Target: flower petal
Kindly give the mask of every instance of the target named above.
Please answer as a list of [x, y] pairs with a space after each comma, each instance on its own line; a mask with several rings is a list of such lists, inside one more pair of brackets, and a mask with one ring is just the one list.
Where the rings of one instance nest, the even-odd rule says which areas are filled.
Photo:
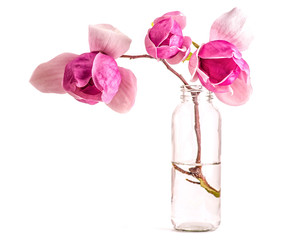
[[215, 86], [213, 86], [209, 80], [209, 77], [202, 71], [198, 68], [197, 69], [197, 75], [201, 83], [204, 87], [210, 91], [215, 92]]
[[117, 58], [124, 54], [129, 48], [131, 43], [131, 39], [117, 29], [112, 26], [113, 25], [105, 24], [100, 24], [96, 25], [90, 25], [89, 28], [89, 41], [90, 51], [99, 51], [105, 53], [110, 56], [116, 59]]
[[250, 77], [248, 75], [246, 72], [241, 71], [241, 73], [239, 77], [231, 84], [232, 92], [222, 93], [218, 93], [216, 92], [215, 94], [219, 100], [226, 104], [233, 106], [238, 106], [243, 104], [247, 102], [252, 92], [252, 85], [251, 87], [250, 81], [245, 80]]
[[222, 86], [213, 84], [210, 80], [208, 75], [206, 75], [199, 67], [197, 70], [197, 74], [200, 81], [203, 86], [210, 91], [217, 93], [222, 93], [231, 92], [231, 88], [228, 84], [228, 86]]
[[57, 56], [49, 61], [45, 63], [40, 64], [34, 71], [31, 77], [30, 82], [35, 88], [44, 93], [57, 93], [61, 94], [66, 93], [62, 85], [65, 68], [66, 65], [71, 61], [77, 57], [78, 55], [71, 53], [64, 53]]
[[157, 49], [153, 42], [151, 41], [149, 37], [149, 33], [151, 29], [150, 28], [145, 38], [145, 47], [148, 54], [155, 58], [157, 58]]
[[91, 71], [93, 64], [93, 63], [95, 56], [99, 53], [92, 52], [90, 53], [86, 53], [82, 54], [67, 64], [65, 71], [63, 86], [67, 92], [71, 89], [69, 89], [71, 85], [75, 85], [76, 87], [81, 88], [87, 85], [88, 84], [91, 77]]
[[167, 18], [171, 18], [170, 17], [173, 19], [180, 25], [181, 29], [184, 29], [186, 25], [186, 16], [185, 16], [179, 11], [172, 11], [174, 12], [169, 12], [160, 17], [155, 19], [154, 21], [154, 25], [155, 24]]
[[198, 55], [198, 51], [199, 53], [200, 48], [196, 50], [192, 55], [189, 61], [189, 63], [188, 68], [191, 75], [191, 81], [193, 82], [197, 81], [198, 77], [197, 72], [199, 60]]
[[149, 33], [149, 37], [150, 39], [154, 44], [157, 48], [163, 41], [167, 39], [173, 27], [174, 21], [173, 19], [169, 18], [167, 18], [157, 23], [150, 29]]
[[101, 92], [97, 92], [99, 93], [95, 95], [86, 94], [81, 91], [78, 89], [76, 89], [75, 92], [76, 93], [70, 92], [67, 93], [74, 97], [77, 101], [84, 103], [86, 103], [92, 105], [96, 104], [101, 101]]
[[113, 58], [107, 55], [100, 53], [98, 53], [94, 59], [92, 70], [92, 77], [96, 88], [102, 92], [102, 101], [108, 104], [110, 102], [117, 92], [120, 84], [121, 80], [120, 72], [119, 72], [117, 64]]
[[186, 36], [183, 38], [183, 42], [182, 47], [179, 51], [174, 57], [167, 59], [167, 62], [171, 64], [177, 64], [186, 59], [190, 53], [192, 41], [190, 37]]
[[92, 53], [84, 53], [77, 57], [66, 65], [65, 70], [63, 81], [63, 86], [66, 91], [77, 100], [84, 103], [93, 104], [97, 103], [101, 100], [102, 92], [96, 88], [92, 79], [92, 69], [95, 56], [100, 53], [90, 52]]
[[245, 23], [246, 19], [246, 17], [240, 9], [236, 8], [235, 8], [230, 11], [224, 14], [217, 19], [215, 21], [212, 25], [211, 27], [210, 34], [210, 41], [217, 40], [225, 40], [233, 44], [241, 51], [246, 50], [254, 37], [251, 34], [247, 32], [243, 32], [243, 27]]
[[[250, 70], [249, 66], [246, 61], [242, 58], [238, 59], [237, 58], [233, 58], [233, 59], [242, 71], [244, 71], [247, 75], [248, 77], [250, 74]], [[246, 84], [249, 80], [249, 76], [248, 78], [245, 78], [246, 82]]]
[[112, 101], [106, 106], [108, 106], [115, 111], [119, 112], [120, 113], [125, 113], [129, 111], [135, 103], [135, 99], [137, 91], [137, 81], [135, 76], [130, 70], [120, 67], [118, 67], [119, 71], [121, 75], [121, 83], [118, 90], [117, 94], [113, 97]]
[[240, 69], [232, 58], [218, 58], [216, 59], [201, 59], [200, 62], [200, 69], [206, 73], [209, 77], [210, 80], [212, 84], [218, 85], [225, 84], [223, 85], [228, 85], [232, 83], [239, 75], [240, 73]]
[[179, 51], [179, 48], [174, 46], [173, 47], [165, 46], [160, 46], [162, 47], [157, 47], [157, 57], [161, 59], [167, 59], [171, 58], [176, 55]]
[[238, 57], [236, 58], [241, 58], [242, 55], [234, 45], [226, 41], [222, 40], [214, 40], [216, 41], [211, 41], [205, 44], [201, 45], [198, 55], [201, 58], [207, 59], [226, 58], [231, 58], [234, 56]]

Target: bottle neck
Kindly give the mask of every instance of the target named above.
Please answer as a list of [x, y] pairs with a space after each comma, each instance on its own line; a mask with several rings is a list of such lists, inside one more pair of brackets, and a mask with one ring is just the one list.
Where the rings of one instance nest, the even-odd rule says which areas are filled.
[[184, 102], [192, 101], [193, 102], [208, 101], [206, 102], [212, 103], [213, 95], [213, 93], [209, 91], [204, 89], [201, 85], [184, 85], [182, 86], [181, 87], [181, 93], [182, 91], [181, 97], [181, 101]]

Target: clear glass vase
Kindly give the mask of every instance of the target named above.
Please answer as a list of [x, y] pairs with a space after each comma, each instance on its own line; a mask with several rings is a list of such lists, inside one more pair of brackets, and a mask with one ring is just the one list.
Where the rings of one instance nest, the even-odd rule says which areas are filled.
[[220, 212], [221, 200], [220, 196], [221, 188], [220, 184], [221, 176], [221, 163], [220, 159], [221, 151], [221, 119], [219, 111], [213, 105], [211, 92], [203, 90], [201, 86], [190, 85], [181, 87], [182, 94], [181, 97], [181, 102], [176, 108], [173, 114], [172, 121], [172, 144], [173, 148], [172, 167], [172, 222], [175, 229], [185, 231], [211, 231], [216, 229], [220, 223]]

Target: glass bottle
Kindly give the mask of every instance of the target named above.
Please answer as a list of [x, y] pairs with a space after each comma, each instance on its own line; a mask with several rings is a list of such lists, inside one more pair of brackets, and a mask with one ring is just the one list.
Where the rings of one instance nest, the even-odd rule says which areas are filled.
[[221, 119], [219, 111], [213, 105], [212, 101], [213, 97], [211, 92], [203, 90], [202, 86], [195, 85], [181, 86], [182, 95], [181, 96], [181, 102], [176, 108], [172, 117], [172, 145], [173, 149], [172, 164], [172, 214], [171, 218], [173, 226], [176, 230], [189, 231], [211, 231], [216, 229], [220, 223], [220, 213], [221, 197], [220, 199], [221, 163], [220, 159], [221, 151]]

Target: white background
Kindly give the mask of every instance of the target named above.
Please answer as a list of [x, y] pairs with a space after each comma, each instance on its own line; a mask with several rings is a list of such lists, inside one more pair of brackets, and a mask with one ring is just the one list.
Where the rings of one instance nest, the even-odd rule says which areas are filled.
[[[98, 1], [76, 0], [24, 1], [17, 0], [0, 2], [0, 76], [1, 80], [0, 109], [1, 116], [0, 121], [0, 240], [86, 239], [197, 239], [246, 239], [266, 237], [285, 240], [285, 187], [286, 183], [285, 124], [285, 43], [286, 39], [285, 28], [286, 17], [284, 1], [254, 1], [248, 0], [198, 1], [142, 1], [126, 0]], [[80, 103], [68, 95], [42, 94], [29, 84], [29, 79], [36, 66], [63, 52], [83, 53], [89, 51], [87, 35], [88, 24], [110, 23], [134, 40], [128, 54], [145, 54], [144, 37], [152, 21], [168, 11], [181, 10], [187, 17], [187, 26], [183, 33], [198, 43], [207, 42], [210, 26], [217, 17], [236, 6], [241, 7], [248, 16], [248, 23], [256, 37], [251, 46], [243, 55], [250, 66], [254, 91], [250, 101], [242, 107], [230, 107], [215, 101], [223, 117], [222, 154], [222, 224], [216, 231], [207, 233], [184, 233], [173, 231], [170, 219], [170, 175], [171, 163], [170, 121], [172, 112], [179, 100], [179, 80], [166, 70], [161, 63], [147, 59], [134, 60], [120, 59], [117, 64], [133, 70], [138, 80], [138, 93], [135, 106], [128, 114], [117, 114], [103, 104], [92, 106]], [[189, 78], [186, 62], [182, 67], [185, 77]]]

